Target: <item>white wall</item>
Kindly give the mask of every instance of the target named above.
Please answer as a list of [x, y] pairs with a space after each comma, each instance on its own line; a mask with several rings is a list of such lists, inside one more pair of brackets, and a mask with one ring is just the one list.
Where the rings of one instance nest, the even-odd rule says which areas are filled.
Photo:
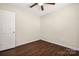
[[5, 4], [1, 5], [0, 6], [0, 10], [3, 10], [15, 12], [16, 16], [15, 15], [16, 19], [15, 22], [16, 20], [16, 45], [19, 45], [31, 42], [32, 41], [38, 40], [40, 28], [40, 18], [31, 14], [27, 9], [26, 11], [12, 6], [4, 5]]
[[[28, 10], [23, 10], [12, 6], [4, 5], [0, 5], [0, 10], [5, 10], [15, 12], [16, 16], [15, 15], [16, 19], [16, 45], [19, 45], [31, 42], [32, 41], [38, 40], [38, 39], [42, 39], [50, 42], [55, 43], [71, 48], [75, 49], [79, 49], [79, 43], [78, 45], [79, 41], [79, 37], [78, 36], [79, 32], [78, 28], [79, 30], [79, 19], [78, 21], [79, 17], [79, 5], [77, 4], [74, 4], [67, 6], [60, 9], [60, 10], [53, 13], [53, 12], [50, 14], [40, 17], [35, 16], [31, 14]], [[40, 21], [41, 19], [41, 23]], [[41, 33], [40, 31], [41, 29]], [[40, 38], [39, 37], [40, 35]]]
[[61, 9], [61, 10], [55, 12], [41, 17], [41, 37], [40, 38], [47, 41], [58, 44], [62, 45], [66, 47], [68, 47], [74, 49], [78, 49], [79, 51], [79, 37], [78, 36], [79, 32], [78, 28], [79, 30], [79, 4], [72, 4], [67, 6], [66, 6], [62, 8]]

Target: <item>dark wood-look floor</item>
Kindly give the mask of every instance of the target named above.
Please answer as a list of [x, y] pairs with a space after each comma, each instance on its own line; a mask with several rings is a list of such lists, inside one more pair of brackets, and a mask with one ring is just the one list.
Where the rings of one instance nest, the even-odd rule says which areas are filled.
[[41, 40], [39, 40], [34, 42], [33, 42], [23, 45], [17, 47], [13, 49], [8, 50], [6, 51], [0, 52], [0, 56], [79, 56], [79, 52], [65, 47], [61, 46], [51, 43]]

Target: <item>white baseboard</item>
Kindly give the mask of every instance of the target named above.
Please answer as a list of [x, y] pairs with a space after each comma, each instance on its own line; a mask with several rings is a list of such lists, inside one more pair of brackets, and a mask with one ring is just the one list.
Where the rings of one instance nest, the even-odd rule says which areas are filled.
[[[66, 45], [61, 44], [56, 42], [52, 42], [48, 40], [43, 39], [44, 41], [48, 41], [48, 42], [56, 44], [62, 46], [69, 48], [73, 50], [75, 50], [79, 51], [79, 48], [77, 48]], [[42, 39], [42, 38], [41, 37], [41, 39]]]
[[38, 39], [35, 39], [25, 42], [17, 44], [17, 42], [15, 46], [17, 46], [15, 47], [19, 46], [30, 43], [34, 41], [40, 40]]

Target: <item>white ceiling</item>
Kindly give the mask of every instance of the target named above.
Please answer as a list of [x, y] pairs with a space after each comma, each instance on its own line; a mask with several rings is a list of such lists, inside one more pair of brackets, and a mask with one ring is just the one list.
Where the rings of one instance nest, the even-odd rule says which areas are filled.
[[10, 5], [21, 8], [22, 9], [27, 10], [27, 9], [32, 13], [35, 15], [40, 16], [45, 15], [49, 13], [54, 12], [58, 10], [67, 5], [69, 4], [66, 3], [57, 3], [54, 5], [45, 4], [43, 5], [44, 7], [44, 11], [41, 11], [41, 7], [38, 5], [37, 5], [32, 8], [29, 7], [35, 3], [9, 3], [5, 5]]

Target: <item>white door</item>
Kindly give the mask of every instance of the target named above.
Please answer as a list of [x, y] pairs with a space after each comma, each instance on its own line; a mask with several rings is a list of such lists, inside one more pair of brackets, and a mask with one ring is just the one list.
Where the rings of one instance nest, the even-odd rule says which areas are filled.
[[0, 51], [1, 51], [8, 49], [16, 47], [15, 46], [15, 13], [6, 11], [1, 11], [0, 9]]

